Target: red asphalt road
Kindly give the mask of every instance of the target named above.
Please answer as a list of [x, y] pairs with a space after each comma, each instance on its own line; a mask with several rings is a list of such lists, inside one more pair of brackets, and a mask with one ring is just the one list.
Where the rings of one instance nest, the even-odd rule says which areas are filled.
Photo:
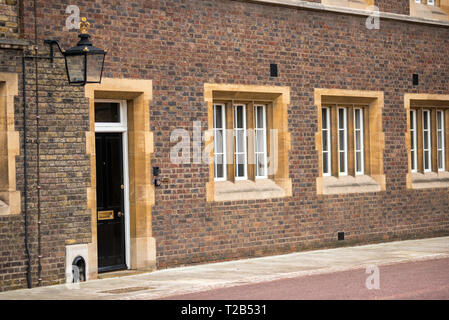
[[379, 289], [368, 290], [365, 283], [370, 274], [366, 274], [366, 269], [358, 269], [347, 271], [285, 279], [248, 285], [243, 285], [189, 294], [167, 297], [163, 299], [168, 300], [305, 300], [334, 300], [359, 299], [363, 300], [370, 299], [437, 299], [449, 300], [449, 258], [422, 261], [401, 263], [379, 267]]

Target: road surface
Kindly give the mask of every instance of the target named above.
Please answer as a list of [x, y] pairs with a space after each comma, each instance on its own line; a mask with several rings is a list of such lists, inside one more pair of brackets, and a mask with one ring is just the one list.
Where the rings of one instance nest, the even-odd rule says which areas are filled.
[[[437, 299], [449, 300], [449, 258], [422, 261], [401, 263], [391, 265], [381, 266], [377, 269], [379, 277], [375, 278], [377, 274], [375, 268], [368, 274], [366, 269], [362, 269], [324, 274], [298, 277], [248, 285], [237, 286], [196, 293], [166, 297], [167, 300], [271, 300], [336, 299], [387, 299]], [[372, 289], [367, 289], [366, 281], [369, 277], [368, 284]], [[379, 289], [374, 289], [378, 283]]]

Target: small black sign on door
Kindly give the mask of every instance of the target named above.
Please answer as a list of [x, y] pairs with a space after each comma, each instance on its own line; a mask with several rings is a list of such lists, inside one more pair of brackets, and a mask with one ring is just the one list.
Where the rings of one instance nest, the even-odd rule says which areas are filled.
[[97, 193], [97, 234], [98, 256], [98, 272], [102, 272], [126, 269], [125, 254], [125, 234], [124, 209], [123, 146], [121, 133], [96, 133], [96, 161]]

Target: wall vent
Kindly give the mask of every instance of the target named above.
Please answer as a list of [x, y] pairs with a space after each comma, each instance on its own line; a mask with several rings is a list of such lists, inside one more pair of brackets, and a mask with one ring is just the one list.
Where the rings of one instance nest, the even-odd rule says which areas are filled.
[[278, 77], [278, 68], [277, 64], [270, 64], [270, 77]]
[[70, 284], [80, 282], [89, 281], [89, 263], [88, 259], [89, 255], [88, 244], [77, 244], [75, 245], [66, 245], [66, 284]]

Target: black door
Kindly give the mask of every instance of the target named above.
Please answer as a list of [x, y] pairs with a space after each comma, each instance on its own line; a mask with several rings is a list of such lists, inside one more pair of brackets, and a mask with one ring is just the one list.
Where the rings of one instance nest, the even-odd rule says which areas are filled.
[[122, 133], [96, 133], [96, 140], [97, 198], [97, 233], [98, 255], [98, 272], [112, 271], [126, 268], [125, 259], [125, 239], [124, 216], [123, 163]]

